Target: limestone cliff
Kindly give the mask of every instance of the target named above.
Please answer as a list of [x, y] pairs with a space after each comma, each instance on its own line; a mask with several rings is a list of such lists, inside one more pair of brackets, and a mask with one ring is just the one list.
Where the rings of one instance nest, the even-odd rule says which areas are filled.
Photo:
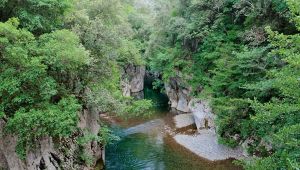
[[88, 131], [94, 135], [98, 134], [100, 129], [99, 120], [99, 114], [96, 108], [92, 108], [82, 110], [79, 116], [80, 120], [78, 124], [80, 130], [71, 137], [66, 139], [54, 139], [50, 137], [45, 137], [37, 141], [36, 146], [28, 151], [25, 159], [21, 160], [18, 156], [15, 151], [17, 143], [17, 137], [11, 135], [7, 135], [3, 134], [4, 128], [6, 123], [4, 120], [0, 120], [0, 130], [1, 134], [0, 147], [0, 169], [15, 170], [41, 170], [45, 169], [50, 170], [61, 170], [59, 169], [71, 170], [75, 169], [82, 170], [92, 169], [83, 163], [79, 158], [80, 150], [82, 150], [89, 155], [94, 158], [94, 160], [91, 166], [96, 163], [96, 161], [104, 157], [103, 153], [103, 148], [100, 143], [93, 141], [88, 143], [83, 146], [79, 146], [75, 139], [79, 136], [81, 136]]
[[127, 65], [127, 66], [123, 68], [122, 76], [121, 81], [122, 89], [124, 97], [125, 96], [131, 96], [139, 98], [143, 98], [144, 80], [145, 75], [146, 71], [145, 70], [145, 66], [141, 66]]
[[189, 103], [191, 100], [190, 94], [191, 90], [191, 88], [187, 87], [187, 88], [182, 85], [182, 83], [181, 79], [177, 78], [170, 78], [170, 81], [166, 83], [165, 84], [165, 89], [166, 93], [169, 98], [169, 103], [173, 111], [177, 111], [187, 113], [191, 111], [189, 107]]

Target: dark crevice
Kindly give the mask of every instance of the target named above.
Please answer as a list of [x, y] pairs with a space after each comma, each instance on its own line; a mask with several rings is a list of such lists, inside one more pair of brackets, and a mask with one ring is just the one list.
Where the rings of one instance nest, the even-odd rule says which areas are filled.
[[41, 170], [43, 170], [47, 168], [45, 162], [44, 158], [42, 157], [40, 161], [39, 168]]
[[147, 73], [144, 80], [144, 98], [147, 99], [152, 100], [152, 103], [153, 101], [155, 107], [159, 109], [168, 110], [169, 108], [169, 103], [168, 105], [169, 100], [167, 95], [162, 92], [163, 90], [164, 92], [164, 86], [162, 85], [156, 88], [155, 89], [153, 83], [158, 80], [158, 81], [162, 81], [160, 79], [160, 77], [155, 76], [152, 74]]

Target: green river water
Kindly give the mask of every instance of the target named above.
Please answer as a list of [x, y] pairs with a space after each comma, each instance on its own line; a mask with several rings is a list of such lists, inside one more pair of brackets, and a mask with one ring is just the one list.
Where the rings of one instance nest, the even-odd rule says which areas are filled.
[[[212, 162], [201, 158], [189, 151], [175, 142], [172, 137], [163, 133], [163, 129], [160, 128], [156, 129], [155, 126], [163, 126], [161, 122], [167, 122], [171, 120], [172, 113], [169, 113], [167, 109], [167, 98], [159, 92], [146, 87], [145, 92], [145, 98], [152, 99], [157, 106], [155, 113], [151, 118], [145, 119], [140, 119], [120, 122], [112, 126], [112, 128], [116, 134], [121, 136], [121, 140], [115, 143], [106, 146], [105, 167], [106, 170], [237, 170], [242, 168], [233, 165], [231, 160]], [[136, 133], [125, 135], [127, 128], [133, 127], [136, 125], [143, 125], [132, 129], [139, 131], [147, 131], [147, 133]], [[160, 122], [159, 124], [145, 123], [154, 120]]]

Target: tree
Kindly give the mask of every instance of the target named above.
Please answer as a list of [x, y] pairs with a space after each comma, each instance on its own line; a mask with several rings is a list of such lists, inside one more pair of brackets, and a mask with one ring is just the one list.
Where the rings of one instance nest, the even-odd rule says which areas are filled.
[[12, 17], [16, 17], [20, 19], [20, 26], [27, 29], [32, 32], [39, 35], [43, 33], [53, 31], [60, 28], [63, 28], [64, 20], [65, 13], [70, 10], [72, 4], [72, 0], [26, 0], [22, 1], [16, 0], [1, 0], [0, 7], [1, 15], [0, 20], [5, 21]]
[[1, 72], [0, 77], [1, 82], [0, 89], [0, 111], [7, 121], [7, 130], [12, 133], [18, 135], [19, 148], [17, 149], [23, 157], [26, 152], [26, 147], [33, 144], [39, 137], [48, 136], [56, 137], [61, 136], [67, 137], [73, 133], [77, 125], [77, 113], [81, 107], [71, 90], [78, 81], [84, 68], [91, 64], [89, 54], [79, 43], [79, 38], [71, 32], [66, 30], [57, 31], [49, 34], [45, 34], [39, 38], [35, 38], [32, 34], [24, 29], [18, 29], [18, 20], [12, 19], [5, 23], [0, 23], [1, 45], [1, 54], [0, 58], [1, 62], [0, 68]]

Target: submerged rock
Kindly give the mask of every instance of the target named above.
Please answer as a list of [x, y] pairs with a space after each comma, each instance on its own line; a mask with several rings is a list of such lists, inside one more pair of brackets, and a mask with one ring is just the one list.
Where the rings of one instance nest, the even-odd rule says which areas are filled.
[[122, 135], [125, 136], [126, 136], [139, 133], [150, 134], [157, 134], [158, 132], [162, 132], [164, 127], [164, 121], [160, 119], [156, 119], [148, 122], [137, 125], [124, 130]]

